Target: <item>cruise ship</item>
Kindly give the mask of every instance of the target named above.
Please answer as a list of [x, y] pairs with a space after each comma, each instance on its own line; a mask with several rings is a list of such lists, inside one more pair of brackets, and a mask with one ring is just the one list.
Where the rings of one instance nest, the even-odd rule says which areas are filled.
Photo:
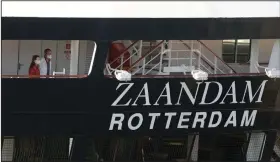
[[[280, 17], [250, 18], [78, 18], [2, 17], [2, 116], [1, 155], [2, 161], [13, 162], [29, 162], [114, 161], [172, 161], [185, 162], [208, 161], [280, 161], [280, 31]], [[34, 55], [44, 59], [46, 49], [51, 50], [51, 72], [47, 75], [31, 76], [29, 72], [30, 64]]]

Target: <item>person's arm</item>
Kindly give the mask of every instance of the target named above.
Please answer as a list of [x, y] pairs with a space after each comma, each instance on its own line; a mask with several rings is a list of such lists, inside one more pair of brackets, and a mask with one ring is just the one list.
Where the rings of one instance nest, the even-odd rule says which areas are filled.
[[40, 75], [46, 75], [45, 68], [44, 60], [42, 58], [40, 65], [39, 64]]
[[33, 67], [29, 69], [29, 76], [35, 76], [36, 74], [36, 69], [35, 71], [34, 67]]

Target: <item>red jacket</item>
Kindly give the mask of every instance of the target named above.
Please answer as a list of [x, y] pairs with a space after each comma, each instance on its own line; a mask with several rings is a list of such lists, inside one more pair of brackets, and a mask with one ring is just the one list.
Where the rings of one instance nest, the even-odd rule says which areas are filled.
[[35, 76], [40, 76], [40, 71], [38, 66], [36, 65], [32, 66], [29, 70], [29, 75], [32, 76], [30, 75]]

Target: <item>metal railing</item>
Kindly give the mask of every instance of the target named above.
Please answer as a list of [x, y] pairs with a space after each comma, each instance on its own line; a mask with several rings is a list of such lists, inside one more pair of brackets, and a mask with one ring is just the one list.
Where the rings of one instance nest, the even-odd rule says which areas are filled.
[[[265, 69], [269, 68], [268, 67], [262, 66], [258, 64], [260, 63], [256, 62], [254, 65], [255, 68], [258, 73], [265, 73]], [[260, 71], [260, 69], [261, 69], [261, 70]]]
[[[120, 63], [115, 69], [123, 70], [123, 65], [127, 63], [128, 62], [132, 63], [131, 64], [129, 68], [124, 70], [132, 71], [131, 70], [136, 67], [139, 68], [141, 63], [142, 65], [142, 67], [145, 68], [146, 62], [145, 62], [147, 57], [151, 55], [157, 48], [160, 43], [154, 46], [150, 43], [148, 42], [144, 42], [141, 40], [139, 40], [132, 43], [131, 41], [127, 41], [131, 43], [124, 51], [122, 51], [120, 55], [116, 57], [113, 61], [108, 64], [111, 65], [117, 61], [118, 60], [120, 60]], [[123, 59], [126, 52], [130, 52], [130, 56], [128, 58], [124, 59]], [[142, 49], [146, 47], [150, 47], [149, 48], [148, 52], [144, 53]], [[111, 76], [112, 72], [111, 71], [107, 69], [107, 71]], [[132, 62], [133, 57], [134, 58], [138, 58], [136, 61]], [[131, 50], [132, 49], [134, 50]]]
[[192, 41], [186, 41], [180, 40], [187, 48], [193, 50], [200, 51], [201, 55], [197, 55], [199, 54], [197, 52], [193, 52], [198, 56], [196, 57], [201, 57], [201, 64], [208, 73], [213, 74], [229, 74], [236, 73], [232, 68], [219, 57], [208, 47], [201, 41], [197, 40], [197, 41], [190, 40]]
[[[126, 62], [124, 61], [123, 60], [124, 55], [127, 51], [128, 53], [128, 50], [135, 47], [135, 44], [136, 46], [138, 41], [135, 41], [132, 43], [119, 54], [113, 61], [109, 62], [109, 64], [113, 64], [114, 63], [120, 59], [123, 61], [121, 62]], [[124, 64], [122, 63], [121, 65], [116, 68], [118, 68], [122, 66]]]
[[[233, 69], [220, 58], [209, 48], [202, 42], [198, 40], [185, 41], [181, 40], [156, 40], [152, 42], [140, 40], [133, 42], [133, 44], [130, 40], [131, 45], [118, 56], [114, 61], [110, 62], [110, 65], [117, 60], [121, 59], [120, 64], [115, 68], [121, 70], [122, 70], [124, 64], [130, 61], [131, 64], [129, 68], [124, 69], [130, 71], [134, 75], [140, 74], [144, 75], [148, 75], [153, 74], [150, 72], [156, 71], [159, 75], [163, 74], [167, 75], [163, 71], [164, 67], [168, 67], [185, 65], [185, 67], [192, 67], [203, 70], [210, 74], [231, 74], [236, 73]], [[130, 50], [130, 56], [125, 59], [122, 59], [125, 53], [133, 47], [132, 53]], [[110, 75], [112, 74], [110, 70], [107, 70]], [[144, 47], [148, 47], [148, 50]], [[167, 61], [167, 64], [163, 63]]]
[[132, 71], [134, 67], [135, 68], [142, 60], [143, 62], [143, 64], [141, 68], [143, 69], [142, 75], [143, 73], [144, 75], [145, 67], [150, 61], [147, 63], [145, 61], [147, 57], [151, 55], [154, 51], [160, 47], [161, 47], [160, 45], [165, 41], [161, 41], [154, 46], [146, 53], [142, 55], [141, 56], [140, 58], [135, 61], [135, 62], [131, 64], [130, 69], [129, 67], [128, 71]]
[[236, 71], [225, 62], [214, 52], [205, 44], [202, 41], [198, 40], [197, 40], [202, 46], [201, 52], [204, 53], [202, 52], [209, 51], [214, 57], [214, 62], [218, 65], [216, 66], [222, 67], [225, 71], [226, 69], [226, 72], [232, 73], [236, 73]]

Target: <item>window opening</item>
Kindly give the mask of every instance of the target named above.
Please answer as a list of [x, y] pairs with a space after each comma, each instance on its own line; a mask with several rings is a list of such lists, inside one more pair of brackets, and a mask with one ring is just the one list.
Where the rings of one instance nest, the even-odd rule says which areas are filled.
[[92, 69], [91, 68], [93, 65], [94, 57], [97, 47], [95, 41], [83, 40], [17, 40], [2, 40], [2, 78], [37, 78], [41, 79], [46, 78], [82, 78], [87, 77], [90, 73]]
[[248, 39], [237, 39], [233, 40], [223, 40], [222, 43], [222, 54], [223, 60], [227, 63], [246, 63], [248, 62], [250, 58], [251, 46], [251, 41]]

